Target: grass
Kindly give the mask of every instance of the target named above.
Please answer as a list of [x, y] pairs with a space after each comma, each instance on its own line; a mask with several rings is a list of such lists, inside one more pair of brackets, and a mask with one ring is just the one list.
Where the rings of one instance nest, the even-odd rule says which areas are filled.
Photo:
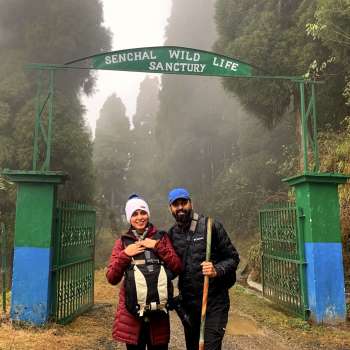
[[49, 324], [43, 327], [35, 327], [11, 323], [8, 319], [0, 323], [0, 350], [18, 350], [22, 349], [31, 350], [44, 350], [48, 349], [52, 350], [85, 349], [117, 349], [111, 336], [111, 331], [116, 301], [116, 291], [115, 287], [108, 285], [105, 279], [105, 270], [98, 270], [95, 275], [95, 307], [90, 311], [82, 315], [66, 326], [55, 324]]
[[259, 295], [253, 293], [238, 285], [231, 290], [232, 307], [237, 309], [238, 312], [248, 315], [254, 319], [260, 327], [264, 327], [275, 331], [286, 339], [292, 340], [295, 345], [299, 343], [301, 347], [313, 347], [317, 346], [321, 349], [341, 349], [343, 350], [350, 349], [350, 327], [349, 323], [337, 326], [315, 325], [287, 313], [279, 308], [275, 305]]

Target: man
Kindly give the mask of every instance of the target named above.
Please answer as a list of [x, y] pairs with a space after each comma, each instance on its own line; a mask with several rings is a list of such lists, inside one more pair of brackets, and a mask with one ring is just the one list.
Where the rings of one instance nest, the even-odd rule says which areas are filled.
[[210, 277], [205, 330], [205, 350], [220, 350], [228, 318], [230, 303], [228, 289], [235, 283], [237, 267], [239, 263], [239, 256], [223, 226], [215, 220], [212, 226], [211, 262], [205, 262], [206, 252], [207, 218], [201, 215], [194, 213], [189, 192], [183, 188], [173, 188], [168, 195], [170, 210], [176, 221], [175, 225], [170, 229], [169, 234], [176, 252], [183, 261], [183, 271], [179, 277], [179, 290], [182, 307], [189, 317], [192, 327], [184, 326], [187, 350], [198, 350], [200, 328], [201, 310], [204, 279], [204, 274]]

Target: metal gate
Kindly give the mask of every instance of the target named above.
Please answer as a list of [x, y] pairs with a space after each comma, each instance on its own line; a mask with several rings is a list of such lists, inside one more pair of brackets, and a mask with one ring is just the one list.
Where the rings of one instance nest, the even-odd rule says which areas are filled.
[[60, 203], [56, 209], [56, 221], [53, 240], [54, 244], [53, 251], [52, 278], [52, 297], [51, 314], [54, 321], [60, 323], [68, 323], [79, 314], [85, 311], [93, 305], [94, 301], [94, 254], [96, 213], [94, 209], [84, 204], [78, 203]]
[[259, 221], [262, 245], [262, 273], [263, 295], [289, 311], [305, 319], [307, 318], [307, 300], [305, 276], [304, 241], [303, 236], [302, 223], [303, 217], [301, 209], [296, 207], [294, 203], [287, 202], [270, 204], [259, 211]]

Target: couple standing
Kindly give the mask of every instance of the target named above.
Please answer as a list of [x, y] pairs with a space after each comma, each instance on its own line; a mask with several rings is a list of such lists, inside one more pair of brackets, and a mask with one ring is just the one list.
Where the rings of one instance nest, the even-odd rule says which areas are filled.
[[[183, 188], [175, 188], [169, 192], [168, 199], [170, 211], [177, 222], [170, 229], [168, 234], [157, 230], [149, 221], [150, 211], [146, 202], [138, 196], [131, 196], [125, 206], [127, 221], [131, 224], [128, 232], [115, 242], [107, 271], [107, 279], [113, 285], [119, 283], [126, 274], [127, 269], [134, 263], [134, 257], [149, 250], [175, 275], [179, 275], [179, 293], [181, 308], [187, 315], [190, 326], [183, 321], [187, 350], [198, 350], [204, 274], [210, 278], [205, 328], [205, 350], [220, 350], [228, 318], [228, 313], [230, 305], [228, 290], [235, 282], [235, 274], [239, 261], [239, 256], [235, 248], [232, 244], [223, 226], [215, 220], [212, 226], [212, 238], [210, 262], [205, 262], [206, 250], [207, 218], [194, 212], [189, 192]], [[126, 306], [127, 298], [124, 279], [120, 289], [119, 302], [113, 328], [113, 336], [115, 340], [126, 344], [128, 350], [146, 350], [146, 344], [148, 350], [164, 350], [168, 349], [170, 334], [169, 315], [165, 312], [155, 312], [142, 317], [135, 316], [129, 312]], [[125, 239], [132, 240], [129, 244], [125, 245]]]

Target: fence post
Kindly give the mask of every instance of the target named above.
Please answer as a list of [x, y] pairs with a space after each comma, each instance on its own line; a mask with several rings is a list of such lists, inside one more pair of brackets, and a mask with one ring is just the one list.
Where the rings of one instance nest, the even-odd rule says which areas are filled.
[[304, 248], [306, 263], [306, 274], [307, 298], [309, 303], [310, 319], [318, 323], [331, 323], [344, 322], [346, 318], [346, 312], [344, 278], [340, 222], [340, 215], [338, 191], [338, 185], [345, 183], [349, 177], [341, 174], [319, 173], [306, 173], [282, 180], [295, 187], [297, 207], [302, 208], [304, 216]]
[[50, 311], [51, 263], [53, 219], [56, 202], [57, 186], [65, 181], [65, 175], [60, 172], [47, 172], [6, 170], [2, 173], [17, 185], [16, 211], [13, 267], [10, 316], [11, 320], [28, 322], [37, 325], [44, 325], [48, 320]]
[[2, 285], [2, 304], [3, 314], [6, 315], [6, 291], [7, 287], [6, 278], [7, 264], [6, 237], [6, 232], [4, 223], [1, 223], [1, 257], [2, 257], [1, 261], [1, 265]]

